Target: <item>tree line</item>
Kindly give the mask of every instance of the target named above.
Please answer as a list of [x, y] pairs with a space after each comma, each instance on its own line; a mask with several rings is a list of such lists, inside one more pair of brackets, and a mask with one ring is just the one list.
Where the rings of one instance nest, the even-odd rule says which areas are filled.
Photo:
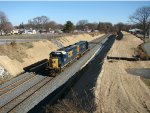
[[[70, 33], [74, 31], [75, 30], [82, 31], [86, 31], [91, 30], [91, 32], [96, 30], [100, 32], [106, 32], [104, 33], [113, 32], [118, 32], [122, 30], [125, 31], [127, 31], [132, 28], [139, 28], [143, 30], [144, 32], [144, 37], [146, 34], [146, 32], [149, 28], [150, 30], [150, 7], [140, 7], [142, 8], [138, 8], [133, 15], [132, 14], [129, 18], [132, 23], [128, 24], [122, 23], [121, 22], [114, 25], [112, 23], [108, 22], [98, 22], [100, 23], [92, 22], [88, 22], [88, 20], [79, 20], [74, 26], [73, 22], [69, 21], [67, 21], [64, 25], [56, 23], [55, 21], [51, 21], [47, 16], [39, 16], [28, 20], [28, 23], [24, 24], [22, 22], [19, 26], [15, 26], [15, 28], [22, 29], [27, 29], [31, 28], [39, 31], [44, 29], [47, 32], [51, 30], [61, 29], [66, 33]], [[6, 33], [6, 34], [12, 30], [13, 28], [12, 24], [9, 21], [5, 13], [0, 11], [0, 31], [2, 31]]]

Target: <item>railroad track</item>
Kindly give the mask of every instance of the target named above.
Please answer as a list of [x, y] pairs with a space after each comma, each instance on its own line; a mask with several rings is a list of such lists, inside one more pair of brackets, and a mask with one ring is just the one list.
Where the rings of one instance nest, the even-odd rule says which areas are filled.
[[[0, 88], [0, 113], [12, 112], [16, 112], [16, 111], [19, 106], [19, 105], [23, 104], [26, 99], [27, 101], [29, 97], [30, 98], [40, 90], [48, 84], [50, 84], [50, 82], [53, 78], [54, 77], [50, 77], [39, 75], [35, 75], [34, 73], [30, 73], [26, 72], [28, 73], [23, 74], [24, 76], [21, 75], [21, 76], [15, 78], [5, 84], [1, 85]], [[94, 43], [95, 42], [99, 42], [103, 40], [107, 35], [106, 35], [101, 38], [97, 40], [94, 40], [90, 45], [90, 49], [91, 49], [99, 43]]]
[[24, 76], [21, 78], [17, 80], [12, 83], [5, 86], [1, 88], [0, 89], [0, 97], [5, 94], [13, 90], [17, 87], [21, 85], [27, 81], [31, 79], [36, 75], [32, 73], [29, 73], [29, 75], [27, 74], [29, 76]]
[[[30, 89], [35, 90], [31, 88], [44, 80], [43, 79], [47, 78], [46, 76], [38, 75], [36, 75], [32, 73], [27, 73], [25, 77], [17, 78], [15, 78], [17, 79], [12, 81], [14, 82], [9, 82], [8, 84], [1, 87], [0, 92], [0, 101], [1, 99], [0, 106], [0, 111], [1, 113], [1, 109], [4, 108], [6, 109], [4, 110], [8, 110], [9, 109], [3, 106], [5, 106], [9, 103], [11, 103], [11, 101], [15, 99], [19, 101], [21, 99], [17, 99], [19, 96], [20, 98], [20, 95], [23, 99], [23, 95], [22, 97], [21, 95], [24, 93], [28, 90]], [[49, 80], [48, 78], [46, 81]], [[27, 93], [26, 95], [28, 95]], [[15, 105], [14, 103], [13, 105]], [[2, 113], [4, 113], [3, 111]]]
[[0, 108], [0, 110], [2, 113], [9, 112], [16, 112], [14, 111], [17, 106], [28, 98], [39, 90], [45, 85], [53, 79], [53, 77], [44, 77], [42, 80], [37, 83], [27, 90], [12, 100], [10, 101], [6, 104]]
[[21, 74], [21, 76], [18, 76], [12, 79], [4, 84], [0, 85], [0, 89], [1, 89], [8, 86], [9, 85], [18, 81], [29, 75], [28, 71], [27, 73]]

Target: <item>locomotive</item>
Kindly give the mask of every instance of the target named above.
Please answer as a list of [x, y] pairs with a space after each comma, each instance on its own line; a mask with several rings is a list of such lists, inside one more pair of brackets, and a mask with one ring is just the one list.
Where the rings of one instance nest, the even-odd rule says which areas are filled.
[[48, 69], [50, 69], [51, 74], [55, 76], [56, 73], [58, 73], [62, 72], [65, 68], [67, 66], [72, 62], [80, 58], [85, 52], [89, 50], [89, 46], [88, 48], [89, 45], [87, 41], [82, 41], [78, 42], [72, 45], [70, 45], [66, 47], [61, 48], [56, 51], [52, 51], [49, 55]]

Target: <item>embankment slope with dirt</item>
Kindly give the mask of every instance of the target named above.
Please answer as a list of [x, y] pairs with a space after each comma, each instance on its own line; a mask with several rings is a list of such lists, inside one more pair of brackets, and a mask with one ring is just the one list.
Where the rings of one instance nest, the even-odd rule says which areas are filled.
[[0, 66], [4, 67], [12, 76], [15, 76], [22, 72], [23, 72], [23, 68], [41, 60], [47, 58], [48, 60], [49, 56], [49, 53], [54, 50], [56, 50], [61, 47], [70, 45], [71, 44], [75, 43], [82, 40], [90, 41], [95, 39], [105, 34], [100, 34], [94, 37], [88, 34], [79, 34], [81, 35], [76, 35], [61, 37], [54, 39], [40, 41], [34, 42], [25, 43], [21, 44], [17, 43], [13, 43], [9, 45], [0, 45], [0, 52], [1, 50], [0, 57]]
[[[109, 113], [150, 113], [150, 86], [147, 86], [141, 79], [141, 77], [129, 72], [128, 70], [131, 69], [150, 69], [150, 61], [133, 61], [113, 60], [109, 60], [105, 59], [102, 70], [97, 80], [96, 88], [95, 89], [95, 93], [97, 108], [96, 112]], [[132, 57], [133, 54], [134, 56], [134, 50], [138, 45], [142, 43], [142, 41], [136, 37], [128, 33], [124, 32], [124, 38], [120, 41], [116, 41], [111, 49], [108, 54], [108, 56], [117, 57]], [[145, 75], [144, 71], [140, 74]]]

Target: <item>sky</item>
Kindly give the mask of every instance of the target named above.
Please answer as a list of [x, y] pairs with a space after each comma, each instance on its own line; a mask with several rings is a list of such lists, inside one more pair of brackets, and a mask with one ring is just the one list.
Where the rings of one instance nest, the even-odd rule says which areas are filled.
[[0, 11], [3, 11], [7, 16], [10, 22], [14, 25], [18, 25], [22, 23], [23, 22], [24, 24], [28, 22], [28, 20], [38, 16], [47, 16], [51, 20], [61, 24], [65, 24], [65, 22], [69, 20], [73, 22], [75, 24], [80, 20], [88, 20], [88, 22], [110, 22], [114, 24], [118, 23], [119, 22], [128, 23], [129, 21], [129, 16], [133, 14], [136, 10], [138, 8], [145, 6], [150, 6], [150, 1], [124, 1], [126, 2], [120, 1], [54, 1], [5, 1], [0, 1]]

